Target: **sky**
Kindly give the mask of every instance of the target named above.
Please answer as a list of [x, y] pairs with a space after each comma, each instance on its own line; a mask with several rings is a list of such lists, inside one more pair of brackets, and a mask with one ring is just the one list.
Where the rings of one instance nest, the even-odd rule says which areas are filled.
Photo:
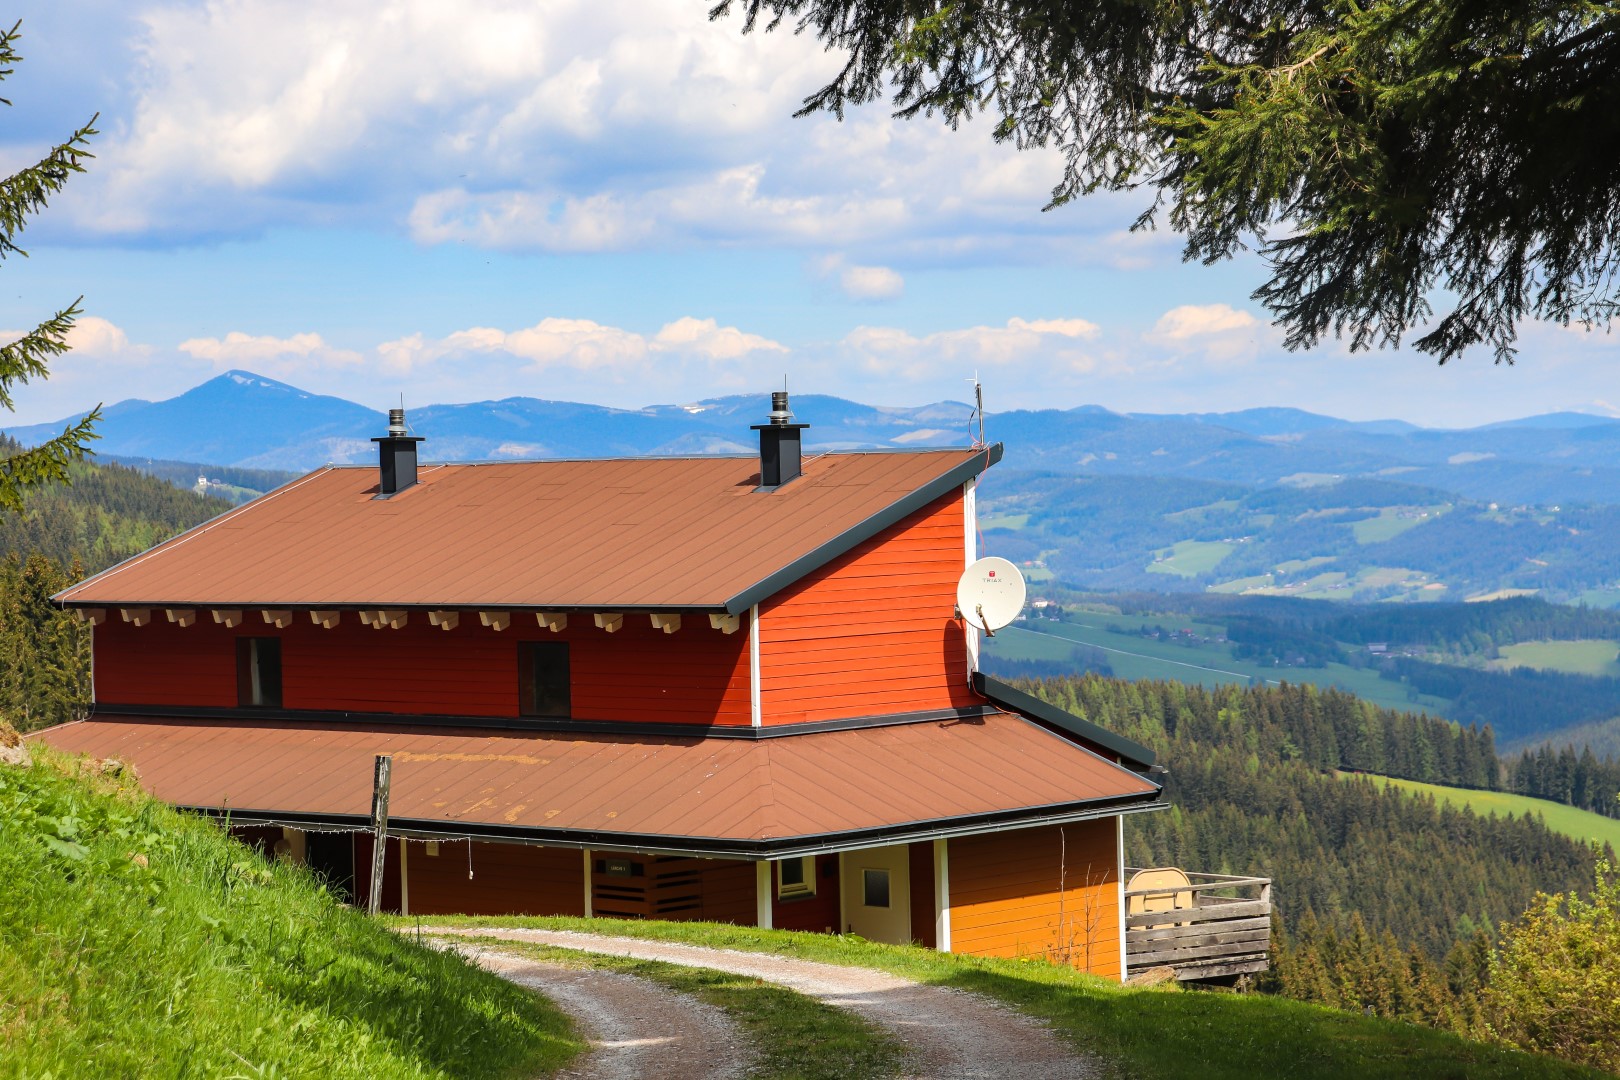
[[22, 235], [29, 256], [4, 262], [0, 330], [15, 335], [83, 294], [85, 315], [48, 381], [16, 390], [15, 424], [60, 419], [101, 401], [169, 397], [225, 370], [244, 369], [376, 407], [530, 396], [632, 407], [788, 387], [890, 406], [967, 399], [980, 378], [989, 410], [1097, 405], [1120, 411], [1179, 412], [1290, 406], [1352, 419], [1396, 418], [1451, 428], [1564, 409], [1616, 415], [1615, 337], [1545, 324], [1524, 327], [1518, 363], [1498, 366], [1484, 350], [1441, 367], [1411, 349], [1352, 354], [1338, 341], [1292, 354], [1251, 294], [1265, 273], [1253, 255], [1212, 266], [1183, 263], [1174, 233], [1130, 231], [1147, 196], [1104, 193], [1043, 213], [1060, 168], [1056, 153], [994, 144], [988, 124], [895, 119], [881, 101], [835, 117], [791, 115], [838, 65], [811, 37], [743, 31], [739, 17], [708, 21], [709, 0], [382, 0], [147, 2], [136, 0], [22, 0], [22, 62], [2, 89], [14, 106], [0, 110], [0, 169], [23, 167], [97, 112], [96, 158]]

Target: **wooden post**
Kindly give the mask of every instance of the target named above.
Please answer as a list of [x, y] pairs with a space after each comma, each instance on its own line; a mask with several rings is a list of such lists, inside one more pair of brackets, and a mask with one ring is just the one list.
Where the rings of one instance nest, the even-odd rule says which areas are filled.
[[375, 760], [372, 817], [374, 836], [368, 910], [371, 915], [377, 915], [380, 908], [386, 849], [391, 763], [391, 755], [377, 755]]

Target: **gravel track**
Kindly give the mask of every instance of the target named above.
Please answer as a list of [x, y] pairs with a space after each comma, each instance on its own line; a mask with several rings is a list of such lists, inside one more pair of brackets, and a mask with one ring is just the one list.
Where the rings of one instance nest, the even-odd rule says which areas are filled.
[[486, 928], [423, 928], [422, 933], [486, 940], [509, 940], [726, 971], [772, 982], [852, 1012], [891, 1032], [908, 1047], [907, 1076], [928, 1080], [1094, 1080], [1105, 1073], [1098, 1060], [1080, 1055], [1045, 1025], [980, 995], [953, 989], [924, 985], [880, 971], [819, 963], [773, 955], [568, 931]]
[[483, 967], [515, 983], [540, 992], [572, 1017], [590, 1042], [591, 1051], [557, 1076], [559, 1080], [736, 1080], [747, 1075], [756, 1057], [751, 1045], [723, 1011], [651, 981], [626, 974], [549, 964], [476, 946], [453, 946]]

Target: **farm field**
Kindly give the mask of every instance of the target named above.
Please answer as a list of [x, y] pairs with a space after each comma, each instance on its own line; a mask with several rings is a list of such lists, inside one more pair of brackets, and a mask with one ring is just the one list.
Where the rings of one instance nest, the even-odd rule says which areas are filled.
[[1476, 814], [1488, 814], [1521, 816], [1527, 813], [1539, 816], [1549, 829], [1578, 840], [1610, 845], [1620, 852], [1620, 819], [1610, 818], [1559, 803], [1511, 793], [1458, 788], [1374, 775], [1340, 773], [1341, 777], [1364, 775], [1380, 786], [1393, 786], [1409, 792], [1427, 794], [1442, 802], [1471, 808]]
[[1184, 540], [1176, 543], [1170, 548], [1160, 552], [1153, 563], [1147, 567], [1149, 572], [1189, 577], [1194, 577], [1210, 571], [1232, 551], [1234, 544], [1222, 541], [1206, 541]]
[[1387, 541], [1417, 526], [1432, 520], [1451, 509], [1450, 505], [1417, 507], [1386, 507], [1376, 516], [1351, 523], [1351, 528], [1357, 543], [1363, 545]]
[[1234, 658], [1230, 645], [1214, 641], [1186, 644], [1109, 631], [1105, 625], [1164, 625], [1214, 636], [1220, 628], [1205, 624], [1185, 624], [1174, 619], [1096, 614], [1093, 623], [1082, 613], [1080, 621], [1048, 621], [1005, 628], [988, 644], [987, 655], [1000, 659], [1060, 662], [1070, 659], [1075, 644], [1106, 650], [1114, 674], [1121, 679], [1169, 679], [1201, 684], [1207, 687], [1258, 680], [1273, 684], [1285, 681], [1341, 688], [1383, 707], [1443, 715], [1450, 703], [1443, 698], [1410, 694], [1402, 685], [1379, 678], [1375, 672], [1333, 662], [1321, 668], [1276, 668]]
[[1570, 641], [1534, 641], [1499, 647], [1500, 659], [1491, 661], [1488, 666], [1494, 670], [1508, 670], [1521, 667], [1575, 674], [1602, 676], [1620, 675], [1620, 645], [1612, 641], [1600, 640], [1574, 640]]

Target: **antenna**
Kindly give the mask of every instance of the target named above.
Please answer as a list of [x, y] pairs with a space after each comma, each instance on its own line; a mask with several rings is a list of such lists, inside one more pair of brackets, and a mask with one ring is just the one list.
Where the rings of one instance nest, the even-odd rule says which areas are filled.
[[980, 383], [977, 370], [970, 381], [974, 384], [975, 406], [969, 418], [969, 432], [971, 437], [973, 432], [972, 427], [975, 418], [978, 424], [977, 439], [972, 445], [974, 449], [981, 449], [987, 445], [985, 441], [982, 384]]
[[1022, 610], [1026, 599], [1026, 587], [1022, 574], [1013, 563], [1003, 558], [991, 556], [977, 560], [967, 568], [960, 577], [957, 592], [957, 611], [972, 628], [982, 630], [991, 638], [997, 630], [1010, 624]]

